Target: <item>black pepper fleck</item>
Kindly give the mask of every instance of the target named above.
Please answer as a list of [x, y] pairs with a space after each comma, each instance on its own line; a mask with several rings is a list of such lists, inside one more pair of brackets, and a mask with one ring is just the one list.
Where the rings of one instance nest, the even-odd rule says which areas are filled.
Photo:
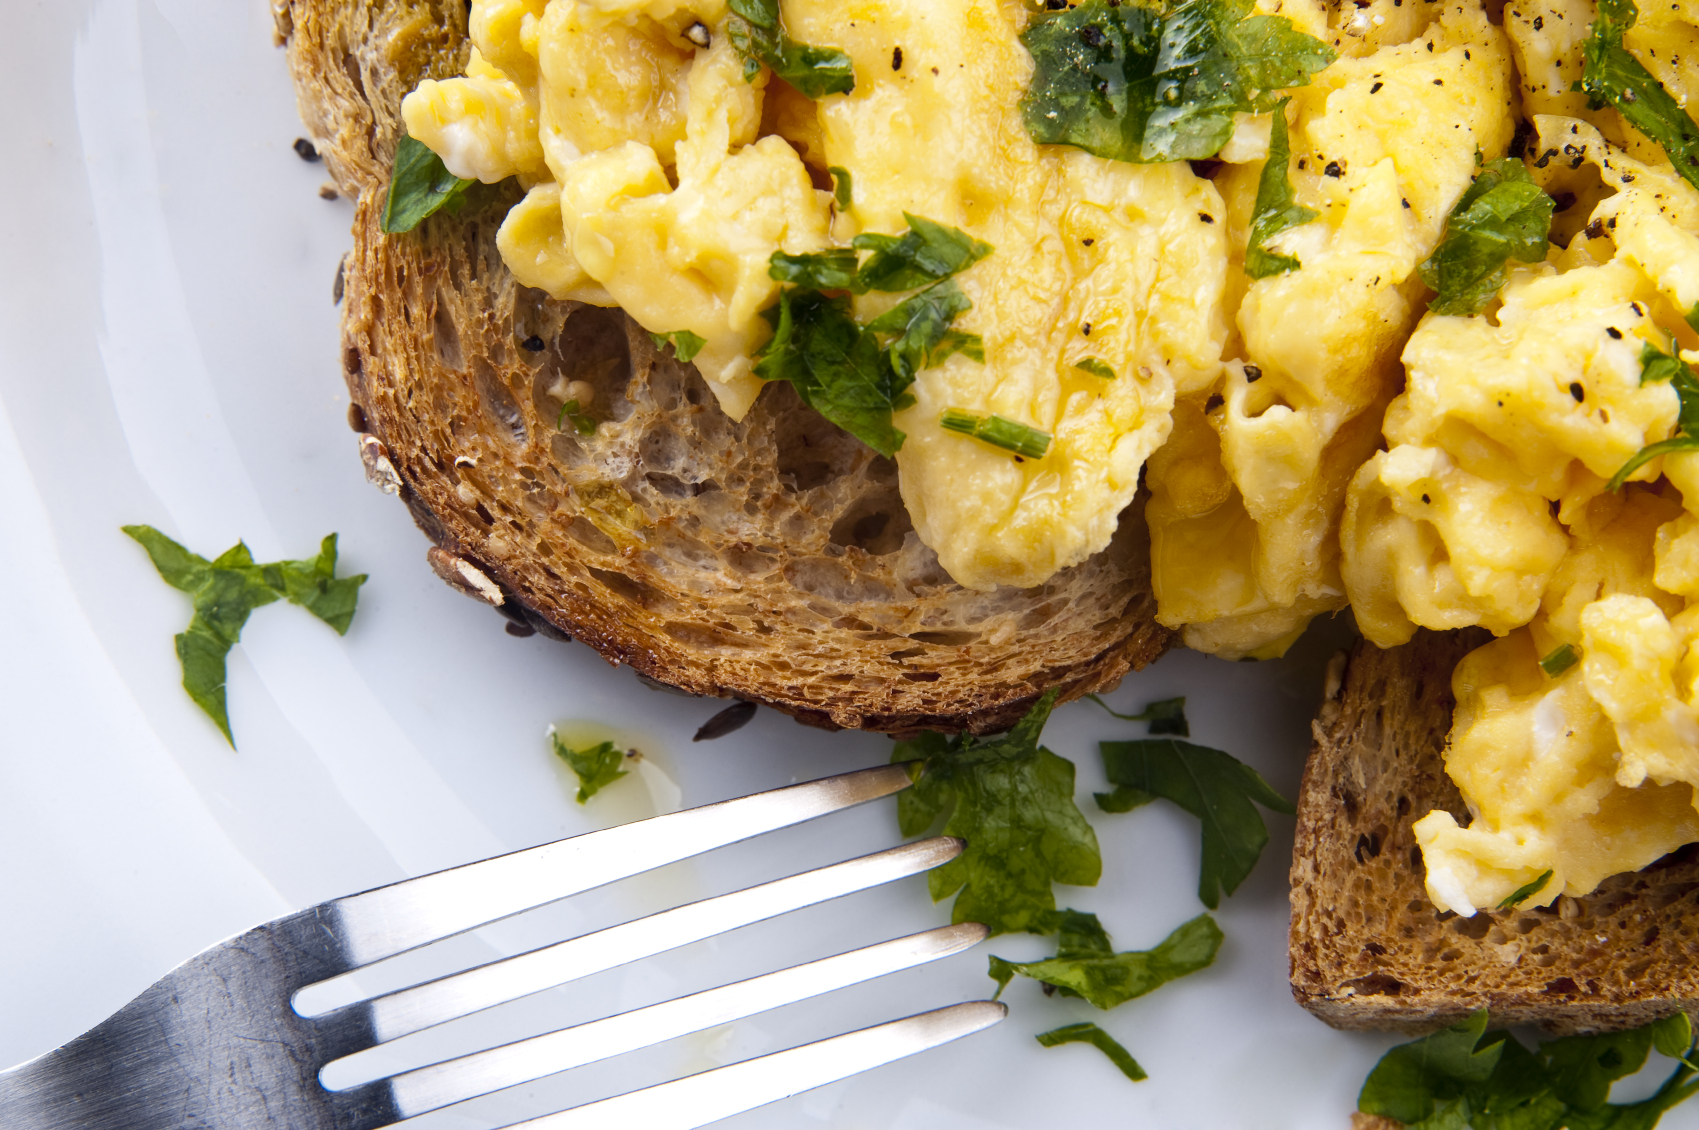
[[1247, 363], [1243, 367], [1244, 372], [1247, 383], [1253, 383], [1260, 379], [1263, 375], [1259, 366]]
[[1084, 336], [1090, 336], [1092, 329], [1092, 324], [1089, 322], [1085, 322], [1082, 327], [1081, 331]]
[[1224, 397], [1219, 394], [1212, 394], [1207, 400], [1205, 408], [1206, 414], [1213, 412], [1224, 404]]
[[1606, 330], [1607, 334], [1614, 340], [1621, 340], [1623, 336], [1620, 330], [1614, 327], [1607, 327]]
[[903, 63], [903, 54], [901, 46], [896, 46], [893, 51], [892, 62], [892, 71], [900, 71]]
[[1340, 178], [1342, 175], [1342, 170], [1338, 161], [1330, 161], [1324, 169], [1325, 175], [1334, 178]]
[[1543, 30], [1543, 16], [1536, 16], [1533, 21], [1532, 25], [1535, 31]]
[[1371, 88], [1370, 93], [1371, 95], [1379, 92], [1385, 84], [1381, 82], [1375, 82]]
[[317, 162], [321, 160], [320, 154], [311, 141], [305, 138], [297, 138], [292, 145], [295, 152], [303, 161], [312, 162]]
[[1214, 218], [1211, 214], [1204, 212], [1198, 212], [1199, 218], [1203, 223], [1210, 224], [1214, 224]]
[[522, 341], [522, 346], [528, 351], [535, 353], [543, 351], [546, 347], [546, 343], [539, 336], [533, 335]]
[[1425, 504], [1431, 504], [1431, 500], [1428, 494], [1424, 493], [1421, 497], [1422, 502]]
[[1584, 402], [1585, 397], [1585, 391], [1582, 385], [1578, 382], [1572, 382], [1569, 386], [1569, 391], [1574, 400], [1578, 403]]

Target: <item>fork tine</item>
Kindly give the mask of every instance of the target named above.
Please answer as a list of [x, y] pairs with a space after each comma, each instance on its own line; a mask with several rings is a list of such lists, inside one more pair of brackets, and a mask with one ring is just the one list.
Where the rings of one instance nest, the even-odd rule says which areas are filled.
[[326, 906], [351, 969], [571, 895], [764, 833], [897, 792], [911, 783], [906, 765], [894, 764], [848, 773], [618, 826], [401, 882], [335, 900]]
[[1006, 1017], [1006, 1006], [987, 1000], [951, 1006], [753, 1059], [506, 1127], [516, 1130], [690, 1130], [825, 1085], [990, 1027]]
[[980, 942], [989, 934], [984, 925], [966, 923], [938, 928], [501, 1046], [397, 1075], [390, 1080], [396, 1111], [405, 1118], [793, 1003], [956, 953]]
[[935, 837], [680, 907], [377, 997], [369, 1003], [375, 1041], [384, 1042], [431, 1026], [772, 917], [921, 872], [954, 859], [962, 849], [962, 841], [947, 837]]

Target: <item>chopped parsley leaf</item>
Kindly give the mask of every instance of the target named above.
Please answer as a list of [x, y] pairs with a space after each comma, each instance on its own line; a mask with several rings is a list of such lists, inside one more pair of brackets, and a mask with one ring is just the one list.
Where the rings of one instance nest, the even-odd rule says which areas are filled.
[[1148, 733], [1152, 735], [1170, 734], [1184, 737], [1189, 736], [1189, 725], [1184, 712], [1185, 696], [1152, 702], [1137, 714], [1126, 714], [1115, 711], [1099, 696], [1092, 694], [1086, 696], [1113, 716], [1124, 720], [1148, 723]]
[[1099, 378], [1109, 380], [1117, 377], [1114, 369], [1097, 357], [1086, 357], [1075, 363], [1074, 368]]
[[594, 435], [597, 429], [597, 422], [582, 410], [580, 403], [576, 398], [563, 403], [557, 421], [557, 430], [564, 431], [569, 420], [578, 434], [584, 436]]
[[1642, 385], [1664, 379], [1670, 380], [1678, 394], [1680, 406], [1677, 424], [1671, 437], [1643, 448], [1617, 471], [1606, 487], [1612, 491], [1618, 490], [1630, 475], [1652, 459], [1665, 454], [1699, 449], [1699, 378], [1677, 352], [1666, 354], [1648, 342], [1642, 346]]
[[1583, 43], [1583, 74], [1576, 87], [1589, 95], [1590, 107], [1597, 109], [1609, 104], [1640, 132], [1663, 148], [1677, 173], [1699, 188], [1699, 126], [1646, 68], [1624, 46], [1624, 33], [1635, 25], [1639, 13], [1633, 0], [1599, 0], [1596, 17], [1590, 35]]
[[[1370, 1073], [1359, 1096], [1359, 1110], [1427, 1130], [1481, 1126], [1536, 1130], [1652, 1130], [1664, 1113], [1699, 1090], [1699, 1081], [1689, 1081], [1693, 1032], [1687, 1017], [1679, 1012], [1640, 1029], [1546, 1041], [1531, 1052], [1506, 1030], [1485, 1031], [1489, 1014], [1483, 1009], [1446, 1029], [1388, 1051]], [[1654, 1095], [1638, 1103], [1612, 1104], [1607, 1101], [1613, 1082], [1639, 1071], [1653, 1048], [1678, 1061], [1674, 1071]]]
[[1039, 1044], [1047, 1048], [1075, 1042], [1087, 1043], [1097, 1048], [1131, 1081], [1138, 1082], [1148, 1078], [1147, 1074], [1126, 1049], [1095, 1023], [1083, 1022], [1066, 1025], [1040, 1034], [1035, 1037]]
[[551, 731], [550, 735], [554, 751], [570, 768], [579, 779], [580, 786], [576, 795], [577, 802], [582, 805], [598, 792], [627, 774], [622, 768], [628, 755], [608, 740], [583, 750], [574, 749], [563, 742], [559, 735]]
[[827, 170], [834, 179], [834, 201], [839, 211], [846, 211], [853, 206], [853, 179], [849, 170], [841, 166], [832, 166]]
[[404, 134], [398, 145], [381, 226], [383, 232], [393, 234], [412, 231], [426, 218], [441, 209], [455, 214], [463, 204], [466, 192], [475, 181], [456, 177], [447, 170], [440, 157], [423, 143]]
[[1180, 926], [1152, 950], [1115, 952], [1109, 938], [1094, 915], [1068, 910], [1054, 916], [1059, 934], [1057, 956], [1036, 962], [1010, 962], [994, 956], [989, 959], [989, 975], [999, 984], [998, 997], [1016, 974], [1040, 981], [1068, 995], [1078, 996], [1105, 1011], [1149, 992], [1170, 981], [1205, 968], [1213, 962], [1224, 936], [1209, 914], [1202, 914]]
[[209, 563], [150, 526], [124, 526], [122, 531], [143, 546], [164, 581], [192, 597], [194, 612], [188, 629], [174, 638], [187, 694], [215, 723], [234, 749], [227, 707], [227, 657], [252, 611], [283, 598], [304, 608], [340, 634], [346, 634], [355, 611], [359, 587], [368, 579], [365, 575], [336, 578], [337, 534], [324, 537], [316, 558], [257, 565], [248, 548], [241, 542]]
[[1444, 236], [1433, 254], [1418, 267], [1422, 280], [1437, 293], [1428, 308], [1436, 314], [1472, 316], [1483, 310], [1505, 283], [1510, 259], [1532, 264], [1545, 260], [1555, 201], [1534, 183], [1521, 159], [1508, 157], [1485, 164], [1448, 216]]
[[1291, 154], [1285, 108], [1287, 100], [1283, 99], [1273, 110], [1268, 157], [1260, 175], [1245, 256], [1245, 271], [1249, 277], [1259, 279], [1299, 269], [1302, 265], [1297, 257], [1267, 250], [1267, 242], [1283, 231], [1313, 221], [1319, 213], [1297, 204], [1289, 173]]
[[951, 921], [984, 923], [994, 934], [1024, 931], [1046, 933], [1056, 929], [1053, 883], [1095, 886], [1102, 868], [1096, 836], [1074, 802], [1074, 765], [1037, 743], [1059, 692], [1053, 689], [1007, 734], [987, 739], [964, 734], [949, 738], [931, 731], [896, 745], [891, 761], [909, 763], [914, 785], [898, 795], [899, 825], [904, 836], [923, 836], [942, 820], [944, 833], [967, 841], [962, 855], [929, 873], [930, 890], [935, 902], [956, 894]]
[[1088, 2], [1037, 16], [1020, 38], [1034, 58], [1035, 71], [1021, 108], [1028, 132], [1041, 144], [1069, 144], [1104, 157], [1133, 163], [1212, 158], [1232, 135], [1235, 112], [1265, 113], [1274, 108], [1279, 90], [1303, 85], [1335, 59], [1334, 51], [1281, 16], [1253, 15], [1253, 0], [1185, 0], [1172, 4]]
[[853, 65], [849, 56], [838, 48], [809, 46], [797, 43], [784, 33], [777, 0], [729, 0], [734, 17], [728, 21], [728, 31], [734, 45], [744, 60], [744, 78], [752, 83], [765, 63], [778, 77], [809, 98], [816, 100], [829, 94], [849, 93], [855, 86]]
[[1160, 798], [1168, 799], [1201, 819], [1203, 843], [1199, 888], [1199, 900], [1212, 909], [1218, 906], [1221, 891], [1232, 894], [1252, 870], [1270, 836], [1256, 805], [1289, 814], [1296, 809], [1253, 769], [1223, 752], [1172, 738], [1099, 743], [1107, 777], [1117, 787], [1109, 794], [1095, 794], [1099, 807], [1106, 812], [1126, 812]]
[[657, 349], [664, 349], [669, 343], [673, 348], [676, 359], [683, 363], [690, 363], [706, 344], [705, 339], [689, 330], [679, 330], [666, 333], [649, 333], [650, 337]]

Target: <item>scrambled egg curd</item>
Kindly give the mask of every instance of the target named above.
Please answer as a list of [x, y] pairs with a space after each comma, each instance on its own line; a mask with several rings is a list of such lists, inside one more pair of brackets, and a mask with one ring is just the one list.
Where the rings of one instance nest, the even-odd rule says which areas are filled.
[[[798, 42], [836, 46], [854, 61], [854, 91], [811, 101], [766, 71], [747, 82], [722, 0], [473, 0], [470, 24], [475, 49], [464, 77], [421, 83], [402, 105], [409, 133], [437, 152], [454, 175], [491, 182], [517, 175], [529, 191], [501, 228], [498, 246], [517, 279], [559, 298], [619, 306], [652, 333], [690, 332], [705, 341], [694, 361], [729, 416], [742, 419], [761, 390], [750, 359], [772, 333], [761, 313], [779, 298], [769, 258], [845, 245], [860, 232], [903, 233], [905, 212], [963, 230], [995, 250], [955, 280], [973, 304], [953, 328], [983, 337], [984, 363], [959, 353], [918, 373], [911, 405], [892, 420], [908, 437], [897, 456], [902, 492], [919, 536], [960, 584], [1033, 586], [1106, 546], [1152, 452], [1168, 437], [1175, 396], [1199, 393], [1219, 378], [1227, 335], [1228, 226], [1221, 194], [1183, 162], [1132, 165], [1030, 140], [1018, 107], [1034, 65], [1019, 39], [1025, 8], [992, 0], [783, 1], [785, 28]], [[1052, 437], [1043, 459], [1020, 459], [939, 425], [947, 408], [1011, 419]], [[849, 170], [853, 200], [840, 210], [825, 187], [830, 167]], [[857, 297], [854, 311], [865, 322], [891, 306], [889, 295]], [[1114, 372], [1109, 379], [1075, 366], [1088, 358]]]
[[[1430, 812], [1414, 825], [1426, 862], [1428, 892], [1438, 907], [1466, 915], [1521, 895], [1527, 905], [1548, 905], [1560, 895], [1583, 896], [1609, 875], [1640, 868], [1699, 835], [1699, 574], [1699, 521], [1683, 507], [1699, 504], [1699, 456], [1682, 451], [1645, 463], [1615, 492], [1609, 482], [1643, 447], [1670, 437], [1677, 425], [1681, 399], [1669, 379], [1642, 379], [1650, 358], [1699, 342], [1685, 318], [1699, 300], [1699, 195], [1655, 148], [1642, 161], [1606, 139], [1626, 128], [1608, 109], [1585, 118], [1537, 114], [1537, 172], [1550, 192], [1594, 201], [1565, 249], [1552, 248], [1546, 262], [1513, 270], [1494, 303], [1478, 317], [1425, 316], [1403, 350], [1408, 385], [1385, 414], [1385, 445], [1351, 479], [1341, 531], [1342, 575], [1360, 626], [1381, 647], [1407, 641], [1417, 628], [1485, 627], [1501, 637], [1466, 657], [1452, 677], [1457, 706], [1445, 762], [1472, 815], [1465, 828], [1447, 811]], [[1552, 40], [1510, 12], [1505, 23], [1525, 54], [1552, 53]], [[1579, 74], [1579, 36], [1570, 57], [1550, 63], [1556, 73]], [[1665, 79], [1682, 98], [1680, 79]]]
[[[1435, 904], [1464, 915], [1514, 896], [1546, 905], [1699, 838], [1699, 451], [1650, 458], [1611, 490], [1621, 468], [1681, 427], [1675, 356], [1699, 342], [1699, 193], [1676, 174], [1660, 146], [1574, 90], [1595, 13], [1591, 0], [1514, 0], [1495, 24], [1479, 1], [1257, 0], [1331, 48], [1337, 58], [1271, 114], [1240, 113], [1215, 161], [1139, 164], [1032, 141], [1021, 112], [1035, 62], [1020, 39], [1033, 15], [1012, 0], [783, 0], [784, 34], [843, 52], [854, 68], [853, 90], [812, 99], [739, 55], [726, 0], [471, 0], [472, 53], [464, 77], [424, 82], [403, 103], [407, 128], [461, 178], [518, 179], [528, 192], [502, 224], [498, 246], [518, 280], [561, 299], [621, 307], [650, 332], [701, 341], [694, 361], [728, 415], [742, 419], [763, 387], [755, 371], [781, 290], [769, 260], [848, 246], [857, 234], [902, 234], [911, 215], [956, 228], [994, 249], [954, 278], [971, 304], [954, 327], [983, 341], [922, 368], [895, 416], [902, 492], [919, 536], [964, 586], [1036, 585], [1105, 546], [1149, 463], [1153, 580], [1161, 619], [1194, 647], [1229, 657], [1280, 655], [1314, 616], [1350, 605], [1369, 640], [1392, 647], [1417, 630], [1482, 626], [1499, 637], [1460, 664], [1447, 764], [1472, 814], [1467, 826], [1438, 810], [1416, 824]], [[1522, 115], [1531, 116], [1540, 155], [1524, 188], [1558, 213], [1546, 261], [1517, 265], [1478, 316], [1428, 312], [1430, 270], [1460, 199], [1512, 145]], [[1679, 3], [1628, 28], [1624, 42], [1682, 104], [1699, 88], [1699, 29]], [[1298, 265], [1253, 279], [1247, 258], [1271, 153], [1281, 153], [1295, 207], [1258, 253]], [[941, 425], [947, 409], [1043, 432], [1050, 446], [1024, 459]], [[871, 292], [852, 299], [860, 325], [892, 309], [896, 297]]]

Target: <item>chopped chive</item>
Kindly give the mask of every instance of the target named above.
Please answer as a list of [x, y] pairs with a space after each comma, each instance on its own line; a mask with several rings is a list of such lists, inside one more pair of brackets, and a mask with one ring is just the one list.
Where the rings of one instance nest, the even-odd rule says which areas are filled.
[[1037, 459], [1045, 456], [1052, 438], [1046, 433], [998, 415], [983, 417], [955, 408], [948, 408], [940, 416], [940, 425], [947, 430], [967, 435], [1020, 456]]
[[828, 170], [835, 180], [834, 199], [838, 209], [842, 211], [848, 210], [853, 204], [853, 181], [851, 173], [847, 168], [840, 166], [831, 166]]
[[1519, 888], [1499, 903], [1496, 909], [1503, 910], [1510, 909], [1521, 904], [1542, 890], [1553, 876], [1554, 872], [1550, 868], [1531, 882]]
[[1554, 678], [1566, 671], [1577, 663], [1579, 657], [1573, 645], [1565, 642], [1539, 661], [1539, 665], [1548, 677]]
[[1108, 380], [1116, 378], [1116, 372], [1106, 363], [1095, 357], [1087, 357], [1075, 363], [1073, 367], [1099, 378]]

